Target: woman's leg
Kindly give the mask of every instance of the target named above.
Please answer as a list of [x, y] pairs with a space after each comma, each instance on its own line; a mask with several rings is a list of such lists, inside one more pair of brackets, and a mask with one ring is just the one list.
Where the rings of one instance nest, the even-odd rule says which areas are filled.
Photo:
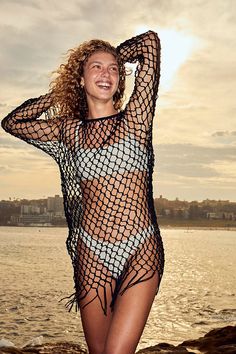
[[103, 354], [134, 354], [137, 346], [142, 334], [151, 309], [158, 285], [159, 281], [158, 272], [150, 279], [135, 285], [124, 292], [122, 296], [118, 296], [114, 307], [114, 311], [107, 338]]
[[134, 256], [130, 260], [129, 270], [123, 283], [120, 292], [133, 282], [140, 281], [124, 291], [123, 295], [118, 295], [114, 307], [114, 311], [108, 334], [104, 352], [103, 354], [134, 354], [139, 341], [142, 334], [152, 306], [160, 281], [157, 269], [159, 264], [159, 259], [156, 246], [155, 236], [151, 234], [151, 237], [147, 237], [145, 242], [141, 244]]
[[[97, 298], [95, 290], [90, 290], [89, 296], [86, 296], [86, 303], [96, 297], [95, 299], [84, 308], [80, 308], [81, 319], [83, 327], [85, 337], [89, 351], [89, 354], [102, 354], [104, 351], [105, 343], [107, 335], [110, 325], [112, 317], [112, 314], [108, 305], [107, 315], [105, 316], [98, 297]], [[108, 304], [112, 301], [108, 295]], [[79, 302], [82, 306], [83, 301]]]
[[[108, 331], [112, 318], [112, 314], [109, 305], [112, 300], [112, 288], [114, 292], [115, 284], [115, 280], [111, 278], [111, 274], [94, 253], [90, 250], [88, 246], [84, 244], [81, 238], [78, 242], [79, 251], [80, 271], [78, 275], [78, 282], [83, 290], [83, 299], [79, 301], [80, 314], [85, 337], [89, 351], [89, 354], [103, 354], [105, 343]], [[105, 296], [106, 294], [107, 308], [107, 316], [103, 313], [102, 305], [105, 306]], [[101, 298], [102, 306], [100, 302], [99, 297]]]

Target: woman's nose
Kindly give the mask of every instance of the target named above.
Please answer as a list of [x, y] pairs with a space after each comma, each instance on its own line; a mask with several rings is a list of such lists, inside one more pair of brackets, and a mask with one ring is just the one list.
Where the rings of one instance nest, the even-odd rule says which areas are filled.
[[109, 71], [108, 68], [104, 67], [103, 66], [102, 72], [102, 76], [108, 76], [109, 75]]

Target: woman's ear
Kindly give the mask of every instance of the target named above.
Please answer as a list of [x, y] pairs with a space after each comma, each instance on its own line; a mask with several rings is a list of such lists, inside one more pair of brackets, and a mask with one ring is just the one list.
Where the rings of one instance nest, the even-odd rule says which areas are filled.
[[83, 88], [84, 86], [84, 78], [82, 76], [81, 79], [80, 83]]

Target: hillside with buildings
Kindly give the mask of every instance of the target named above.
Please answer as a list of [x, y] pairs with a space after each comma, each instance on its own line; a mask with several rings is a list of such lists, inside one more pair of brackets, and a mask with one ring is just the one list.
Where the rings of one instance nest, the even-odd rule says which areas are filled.
[[66, 222], [64, 212], [63, 202], [63, 198], [58, 195], [53, 196], [55, 197], [49, 197], [45, 199], [31, 200], [22, 199], [20, 200], [10, 200], [6, 201], [4, 200], [0, 201], [0, 225], [21, 226], [66, 226]]
[[180, 200], [177, 198], [174, 200], [169, 200], [161, 196], [155, 199], [155, 208], [157, 213], [157, 217], [160, 225], [181, 226], [190, 226], [218, 227], [236, 227], [236, 202], [231, 202], [228, 200], [213, 200], [207, 199], [200, 202], [198, 201], [193, 201], [189, 202]]

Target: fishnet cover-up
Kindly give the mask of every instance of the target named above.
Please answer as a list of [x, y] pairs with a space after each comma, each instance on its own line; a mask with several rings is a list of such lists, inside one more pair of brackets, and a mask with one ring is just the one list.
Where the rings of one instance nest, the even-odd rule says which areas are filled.
[[[109, 304], [112, 311], [116, 298], [132, 286], [151, 278], [157, 273], [159, 278], [156, 295], [158, 291], [164, 268], [164, 250], [154, 208], [152, 181], [154, 158], [152, 142], [152, 127], [160, 73], [160, 44], [157, 34], [152, 30], [123, 42], [116, 50], [124, 62], [138, 63], [135, 74], [134, 90], [124, 110], [112, 116], [93, 119], [86, 118], [74, 119], [67, 117], [59, 118], [54, 114], [50, 94], [27, 100], [2, 120], [2, 127], [11, 134], [41, 149], [55, 159], [60, 170], [65, 213], [69, 230], [67, 241], [67, 248], [72, 260], [74, 271], [75, 293], [70, 296], [67, 305], [70, 311], [75, 303], [76, 309], [86, 306], [98, 296], [105, 315]], [[108, 304], [108, 294], [113, 300]]]

